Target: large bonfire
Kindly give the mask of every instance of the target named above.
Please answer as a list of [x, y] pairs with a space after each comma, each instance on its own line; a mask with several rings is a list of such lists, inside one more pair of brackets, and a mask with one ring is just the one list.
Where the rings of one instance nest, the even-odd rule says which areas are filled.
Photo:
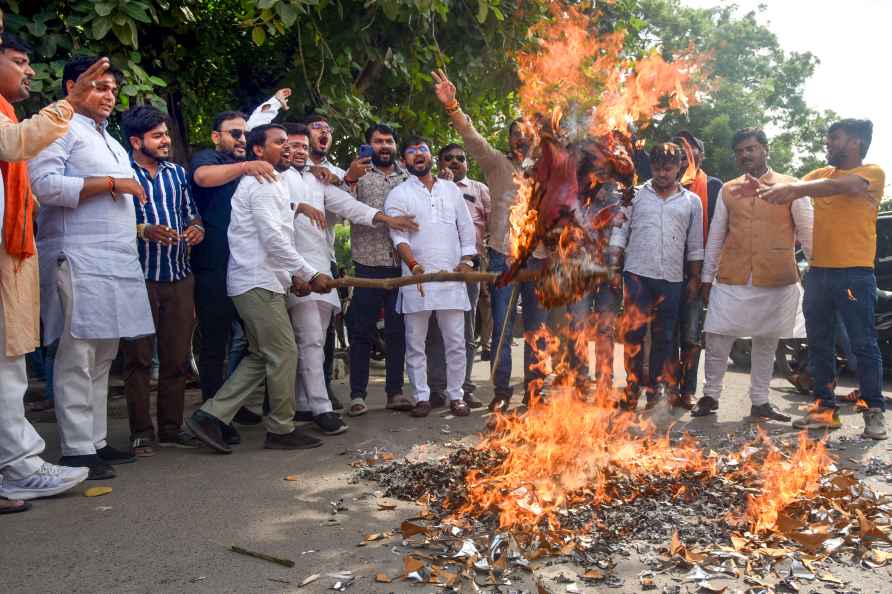
[[[398, 465], [365, 473], [385, 484], [389, 495], [418, 499], [425, 506], [424, 524], [404, 523], [403, 536], [419, 535], [441, 549], [425, 575], [417, 558], [405, 569], [408, 577], [458, 587], [457, 572], [444, 568], [454, 563], [472, 581], [483, 571], [495, 585], [506, 567], [550, 555], [564, 555], [592, 569], [594, 581], [605, 577], [597, 552], [617, 539], [644, 538], [641, 516], [651, 500], [660, 506], [685, 505], [715, 516], [701, 519], [715, 528], [713, 544], [685, 545], [677, 532], [657, 536], [666, 539], [661, 562], [700, 571], [708, 578], [710, 564], [754, 576], [792, 552], [808, 554], [795, 560], [808, 565], [846, 549], [874, 559], [892, 557], [879, 543], [889, 542], [889, 500], [875, 495], [850, 474], [837, 471], [822, 441], [813, 441], [804, 432], [790, 448], [777, 445], [761, 430], [750, 440], [714, 452], [689, 436], [673, 439], [649, 420], [619, 409], [610, 385], [586, 390], [566, 350], [567, 337], [542, 327], [533, 340], [539, 347], [539, 363], [551, 373], [545, 400], [534, 398], [526, 414], [495, 414], [484, 437], [475, 449], [463, 449], [439, 464]], [[591, 145], [603, 155], [628, 198], [635, 180], [631, 163], [632, 131], [647, 126], [655, 116], [668, 110], [684, 110], [698, 101], [706, 59], [691, 52], [667, 62], [657, 51], [637, 60], [625, 55], [622, 31], [598, 35], [597, 17], [555, 3], [550, 19], [530, 32], [536, 48], [518, 55], [520, 98], [534, 163], [518, 174], [519, 199], [511, 215], [513, 268], [502, 281], [510, 279], [540, 243], [546, 243], [552, 262], [538, 289], [547, 306], [576, 301], [592, 280], [577, 273], [591, 257], [601, 261], [602, 246], [585, 245], [586, 233], [565, 216], [583, 185], [604, 183], [596, 176], [576, 176], [581, 146]], [[640, 312], [625, 311], [618, 333], [648, 322]], [[579, 356], [588, 358], [588, 336], [575, 336]], [[611, 225], [611, 217], [598, 217], [592, 225]]]

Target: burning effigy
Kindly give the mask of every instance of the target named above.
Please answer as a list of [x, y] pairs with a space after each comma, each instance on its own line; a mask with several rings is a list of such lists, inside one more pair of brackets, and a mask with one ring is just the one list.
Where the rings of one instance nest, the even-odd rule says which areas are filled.
[[[538, 361], [549, 373], [548, 398], [533, 398], [523, 414], [496, 412], [477, 446], [459, 449], [440, 462], [406, 462], [364, 469], [360, 477], [380, 482], [386, 495], [419, 502], [420, 517], [402, 524], [401, 531], [408, 549], [403, 578], [467, 592], [502, 592], [513, 571], [530, 571], [545, 558], [568, 560], [580, 568], [567, 582], [617, 586], [613, 559], [632, 541], [655, 545], [642, 557], [648, 569], [639, 576], [641, 590], [655, 589], [653, 573], [677, 572], [701, 591], [721, 592], [709, 580], [729, 576], [744, 579], [753, 594], [798, 590], [801, 580], [841, 585], [829, 567], [844, 560], [872, 569], [892, 561], [892, 496], [877, 494], [850, 472], [838, 469], [823, 439], [815, 440], [803, 433], [790, 442], [775, 441], [762, 429], [714, 448], [688, 435], [675, 436], [646, 418], [619, 408], [610, 385], [583, 393], [562, 332], [542, 327], [530, 342], [538, 345]], [[550, 19], [530, 31], [536, 47], [517, 56], [524, 127], [532, 141], [529, 163], [517, 174], [518, 198], [511, 215], [512, 265], [496, 282], [511, 283], [537, 248], [547, 253], [548, 265], [538, 277], [538, 293], [546, 308], [574, 302], [607, 274], [605, 247], [593, 232], [617, 224], [615, 209], [581, 220], [576, 214], [581, 199], [612, 183], [628, 204], [636, 186], [633, 133], [667, 110], [685, 110], [696, 101], [704, 83], [706, 58], [690, 52], [668, 61], [655, 51], [638, 60], [624, 54], [622, 31], [597, 35], [597, 16], [555, 3]], [[647, 317], [625, 310], [620, 331], [647, 323]], [[586, 357], [589, 336], [575, 339]], [[552, 590], [540, 583], [539, 594]]]

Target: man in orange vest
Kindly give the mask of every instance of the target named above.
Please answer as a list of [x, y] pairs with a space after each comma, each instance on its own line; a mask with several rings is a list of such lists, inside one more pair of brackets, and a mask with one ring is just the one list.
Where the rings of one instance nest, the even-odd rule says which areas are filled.
[[737, 337], [752, 337], [752, 360], [750, 394], [752, 418], [787, 422], [791, 419], [777, 410], [769, 401], [769, 386], [772, 375], [775, 351], [780, 338], [792, 336], [800, 309], [801, 293], [795, 255], [795, 243], [799, 240], [807, 256], [811, 254], [813, 209], [807, 196], [783, 205], [767, 204], [756, 197], [754, 178], [767, 185], [795, 182], [795, 178], [777, 173], [768, 167], [768, 141], [762, 129], [746, 128], [735, 133], [732, 144], [738, 167], [745, 174], [723, 185], [719, 194], [706, 246], [706, 252], [702, 273], [702, 297], [710, 306], [705, 320], [706, 374], [702, 396], [691, 416], [706, 416], [717, 410], [730, 351]]
[[858, 362], [857, 374], [861, 397], [869, 407], [863, 414], [865, 425], [863, 436], [879, 440], [887, 437], [884, 416], [885, 405], [882, 393], [882, 361], [875, 328], [876, 278], [874, 267], [876, 252], [876, 219], [885, 184], [885, 173], [878, 165], [864, 165], [863, 160], [871, 143], [873, 126], [870, 120], [843, 119], [830, 126], [826, 140], [828, 166], [811, 171], [799, 182], [770, 185], [760, 184], [757, 194], [769, 203], [786, 204], [807, 195], [814, 199], [814, 249], [810, 263], [803, 305], [809, 344], [809, 362], [814, 374], [816, 405], [803, 417], [793, 423], [796, 428], [837, 428], [841, 426], [835, 394], [835, 319], [840, 315]]

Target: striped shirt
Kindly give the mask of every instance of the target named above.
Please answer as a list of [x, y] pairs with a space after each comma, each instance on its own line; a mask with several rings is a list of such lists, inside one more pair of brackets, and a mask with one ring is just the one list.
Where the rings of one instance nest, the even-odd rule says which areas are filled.
[[[190, 224], [198, 215], [198, 211], [193, 200], [187, 175], [183, 167], [168, 161], [160, 161], [157, 173], [153, 179], [148, 171], [131, 159], [131, 165], [146, 194], [147, 202], [143, 205], [134, 197], [137, 224], [165, 225], [182, 235]], [[140, 261], [146, 280], [158, 282], [173, 282], [181, 280], [191, 273], [189, 261], [189, 248], [184, 239], [175, 245], [163, 245], [157, 242], [137, 238]]]

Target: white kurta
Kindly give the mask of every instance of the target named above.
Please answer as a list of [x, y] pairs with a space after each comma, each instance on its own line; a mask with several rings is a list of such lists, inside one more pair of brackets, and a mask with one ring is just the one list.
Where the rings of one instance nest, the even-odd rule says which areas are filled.
[[[778, 287], [754, 287], [751, 277], [746, 285], [732, 285], [716, 282], [712, 286], [704, 328], [704, 332], [739, 337], [768, 336], [784, 338], [805, 337], [805, 326], [802, 311], [802, 290], [799, 283]], [[703, 282], [713, 282], [717, 272], [720, 255], [726, 238], [729, 223], [727, 210], [720, 191], [710, 229], [701, 278]], [[792, 202], [791, 209], [797, 237], [807, 257], [811, 257], [813, 216], [813, 209], [809, 198], [805, 197]]]
[[[294, 204], [304, 203], [326, 213], [328, 223], [326, 229], [321, 229], [306, 216], [295, 211], [294, 226], [294, 242], [297, 250], [314, 269], [328, 272], [330, 266], [330, 255], [328, 237], [333, 234], [333, 225], [339, 216], [355, 224], [374, 226], [373, 219], [380, 211], [358, 201], [354, 197], [333, 185], [323, 184], [310, 172], [301, 173], [293, 168], [283, 174], [288, 184], [290, 201]], [[323, 294], [311, 293], [306, 296], [289, 295], [288, 300], [289, 308], [297, 303], [308, 301], [324, 301], [331, 304], [338, 312], [342, 308], [337, 291], [333, 290]]]
[[[428, 273], [454, 270], [464, 256], [476, 255], [476, 232], [461, 191], [453, 182], [437, 178], [431, 191], [415, 176], [410, 176], [407, 180], [394, 188], [388, 195], [385, 202], [385, 214], [392, 216], [414, 215], [420, 229], [415, 232], [390, 231], [394, 247], [404, 243], [408, 244], [416, 260]], [[450, 309], [468, 311], [470, 306], [465, 283], [461, 282], [423, 283], [423, 295], [417, 285], [401, 286], [396, 308], [399, 313], [409, 313]], [[401, 267], [404, 277], [412, 274], [404, 262]]]

